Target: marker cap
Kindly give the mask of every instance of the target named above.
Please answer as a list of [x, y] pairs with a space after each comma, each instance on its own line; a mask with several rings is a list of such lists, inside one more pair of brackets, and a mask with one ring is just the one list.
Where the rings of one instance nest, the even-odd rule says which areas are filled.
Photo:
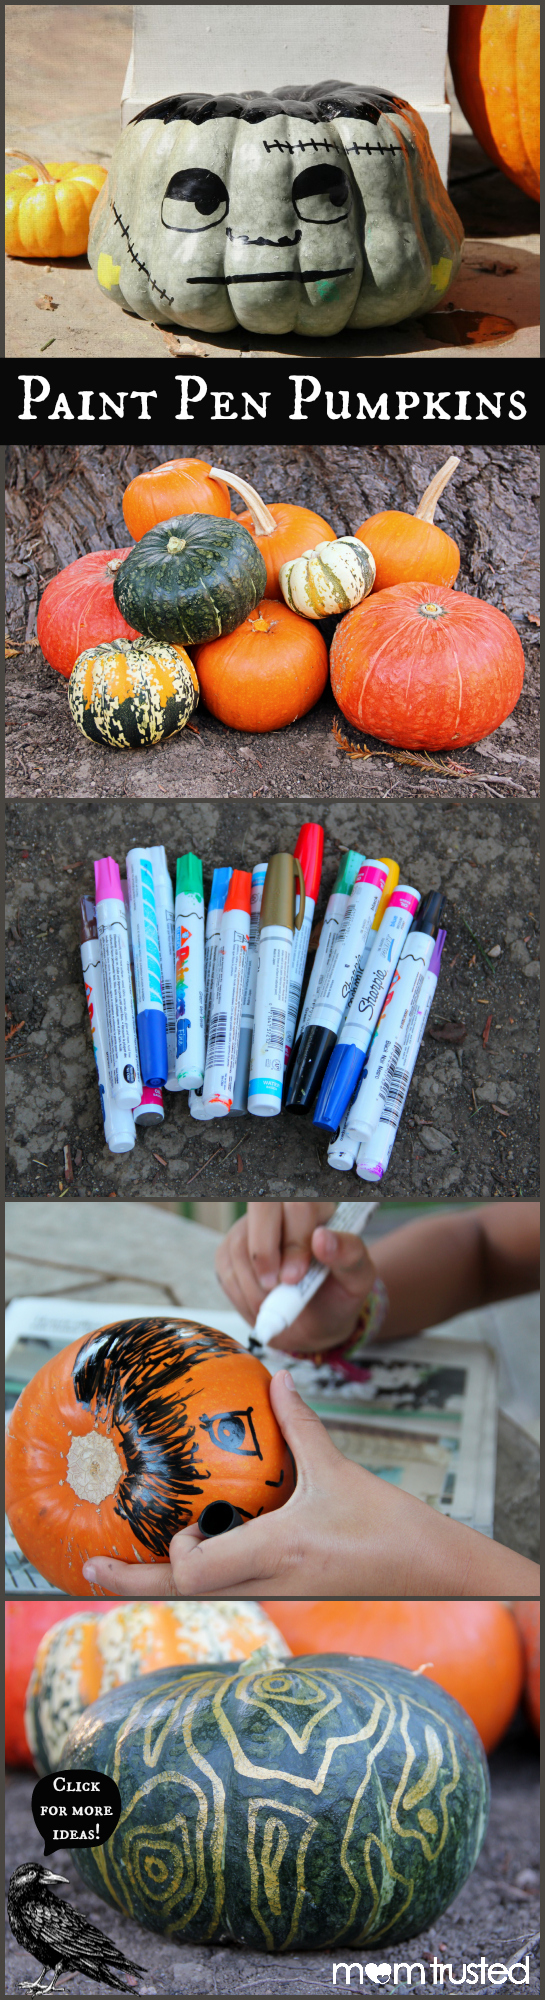
[[96, 917], [96, 907], [93, 898], [86, 895], [80, 899], [81, 926], [80, 933], [80, 945], [98, 939], [98, 933]]
[[194, 894], [199, 900], [203, 900], [203, 876], [202, 861], [191, 851], [177, 859], [176, 878], [176, 895], [182, 893], [187, 895]]
[[427, 893], [422, 900], [419, 910], [412, 923], [411, 930], [434, 937], [436, 936], [445, 901], [445, 897], [440, 888]]
[[447, 933], [445, 929], [439, 929], [437, 935], [432, 955], [428, 969], [429, 973], [438, 978], [440, 970], [442, 950], [446, 939]]
[[119, 865], [112, 857], [103, 857], [94, 861], [96, 902], [113, 899], [123, 902], [123, 895]]
[[167, 1081], [168, 1069], [167, 1034], [166, 1017], [158, 1008], [140, 1011], [137, 1016], [138, 1041], [143, 1084], [148, 1087], [158, 1088]]
[[365, 1063], [365, 1053], [354, 1044], [337, 1044], [329, 1061], [326, 1077], [321, 1089], [312, 1124], [333, 1134], [338, 1131], [341, 1121], [356, 1090]]
[[365, 862], [365, 856], [354, 850], [348, 850], [341, 861], [336, 879], [333, 888], [333, 893], [341, 893], [350, 894], [359, 871]]
[[215, 910], [223, 910], [233, 870], [227, 866], [214, 869], [208, 909], [209, 912]]
[[[305, 884], [300, 860], [285, 852], [273, 854], [268, 864], [259, 919], [259, 931], [271, 927], [285, 928], [293, 932], [294, 928], [300, 929], [304, 917], [305, 901]], [[295, 892], [297, 882], [299, 886], [299, 909], [295, 917]]]
[[157, 876], [157, 880], [161, 879], [172, 890], [172, 885], [167, 860], [166, 851], [164, 845], [155, 845], [144, 851], [152, 862], [153, 871]]
[[162, 1123], [164, 1119], [162, 1092], [161, 1087], [145, 1086], [139, 1106], [134, 1109], [133, 1118], [135, 1123], [153, 1126]]
[[224, 914], [232, 909], [241, 910], [250, 915], [251, 909], [251, 894], [252, 878], [251, 874], [244, 871], [233, 870], [228, 888], [224, 908]]
[[400, 871], [399, 865], [392, 859], [385, 857], [380, 857], [381, 864], [388, 869], [388, 874], [371, 928], [377, 932], [380, 927], [385, 912], [399, 881]]
[[322, 826], [317, 823], [303, 823], [295, 845], [294, 856], [300, 861], [303, 873], [307, 898], [317, 901], [321, 878], [324, 842], [324, 831]]

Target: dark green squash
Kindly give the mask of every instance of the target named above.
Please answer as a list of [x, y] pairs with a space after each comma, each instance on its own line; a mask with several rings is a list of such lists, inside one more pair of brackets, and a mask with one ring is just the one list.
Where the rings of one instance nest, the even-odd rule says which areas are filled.
[[388, 1662], [329, 1655], [270, 1665], [258, 1654], [247, 1662], [161, 1670], [109, 1693], [87, 1710], [63, 1746], [64, 1769], [98, 1769], [114, 1777], [121, 1791], [122, 1810], [115, 1834], [101, 1850], [78, 1848], [73, 1855], [84, 1880], [99, 1896], [148, 1928], [188, 1942], [234, 1939], [258, 1950], [315, 1949], [380, 1943], [386, 1949], [428, 1927], [454, 1899], [477, 1859], [486, 1831], [489, 1795], [486, 1759], [475, 1729], [465, 1711], [438, 1686]]
[[[266, 569], [264, 559], [249, 532], [235, 520], [201, 515], [183, 515], [161, 523], [145, 534], [129, 555], [114, 579], [114, 596], [119, 609], [137, 629], [153, 637], [187, 645], [214, 639], [232, 632], [258, 604], [266, 592]], [[125, 607], [131, 604], [136, 614], [130, 621]]]

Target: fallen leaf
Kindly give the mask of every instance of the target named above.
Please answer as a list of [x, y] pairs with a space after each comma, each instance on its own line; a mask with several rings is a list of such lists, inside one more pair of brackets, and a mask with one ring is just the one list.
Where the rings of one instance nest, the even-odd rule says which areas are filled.
[[490, 1013], [487, 1017], [482, 1036], [483, 1047], [487, 1047], [491, 1027], [492, 1025], [492, 1014]]
[[5, 650], [5, 658], [7, 659], [14, 656], [18, 654], [19, 650], [21, 650], [21, 646], [13, 647], [7, 644], [6, 643]]
[[46, 311], [54, 311], [58, 309], [58, 303], [53, 300], [52, 295], [45, 294], [39, 296], [35, 301], [35, 305], [40, 309]]
[[540, 614], [527, 613], [526, 615], [529, 623], [539, 628], [540, 626]]
[[427, 1033], [433, 1040], [459, 1045], [465, 1040], [468, 1030], [465, 1024], [452, 1022], [439, 1026], [432, 1026], [428, 1028]]
[[12, 1027], [5, 1035], [5, 1042], [9, 1041], [25, 1024], [24, 1020], [21, 1020], [17, 1025]]

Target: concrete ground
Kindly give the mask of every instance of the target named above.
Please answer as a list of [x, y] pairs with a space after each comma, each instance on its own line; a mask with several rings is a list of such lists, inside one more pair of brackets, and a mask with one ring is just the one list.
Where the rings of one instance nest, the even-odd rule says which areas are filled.
[[[92, 357], [247, 356], [267, 354], [361, 358], [432, 354], [446, 357], [507, 356], [519, 359], [539, 355], [539, 267], [538, 208], [490, 165], [455, 104], [449, 188], [467, 234], [461, 270], [443, 311], [364, 335], [355, 334], [324, 343], [290, 337], [273, 347], [269, 338], [237, 331], [210, 339], [198, 330], [163, 331], [115, 308], [101, 295], [85, 258], [53, 263], [8, 259], [6, 298], [6, 352], [17, 357]], [[7, 11], [7, 143], [44, 158], [83, 157], [107, 165], [120, 128], [118, 105], [131, 42], [132, 8], [125, 6], [8, 6]], [[54, 309], [46, 313], [36, 303], [45, 292], [53, 297]], [[28, 65], [29, 36], [32, 41], [32, 65]]]

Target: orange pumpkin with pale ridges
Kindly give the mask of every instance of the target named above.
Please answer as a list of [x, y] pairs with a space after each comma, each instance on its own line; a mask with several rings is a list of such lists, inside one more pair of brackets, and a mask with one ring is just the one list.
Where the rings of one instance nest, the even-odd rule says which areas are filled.
[[513, 1614], [496, 1600], [432, 1601], [413, 1600], [377, 1601], [270, 1601], [261, 1602], [296, 1656], [336, 1652], [395, 1662], [435, 1681], [457, 1700], [473, 1720], [486, 1750], [491, 1751], [504, 1734], [517, 1707], [523, 1687], [523, 1653]]
[[268, 1370], [228, 1336], [184, 1319], [145, 1319], [111, 1325], [65, 1348], [36, 1374], [23, 1391], [11, 1414], [6, 1435], [6, 1504], [12, 1530], [24, 1554], [50, 1583], [70, 1594], [94, 1595], [82, 1573], [84, 1563], [100, 1554], [134, 1564], [167, 1562], [172, 1536], [196, 1519], [208, 1503], [227, 1500], [247, 1519], [274, 1510], [290, 1497], [294, 1482], [292, 1460], [271, 1408]]
[[397, 585], [372, 594], [342, 619], [334, 634], [330, 656], [331, 682], [335, 699], [349, 724], [399, 748], [431, 751], [468, 746], [493, 732], [515, 707], [524, 681], [524, 655], [519, 637], [506, 614], [476, 598], [426, 582]]
[[291, 611], [284, 603], [266, 599], [230, 634], [196, 648], [194, 657], [201, 696], [210, 712], [230, 728], [260, 733], [281, 729], [307, 713], [321, 697], [328, 680], [328, 655], [324, 638], [314, 625]]
[[248, 482], [224, 469], [212, 467], [212, 477], [218, 480], [225, 480], [247, 503], [246, 511], [235, 518], [253, 537], [262, 555], [267, 571], [266, 598], [282, 600], [279, 572], [284, 563], [306, 553], [323, 541], [336, 539], [335, 530], [312, 510], [286, 501], [266, 505], [254, 487]]
[[212, 476], [209, 464], [199, 459], [182, 458], [167, 461], [137, 475], [125, 491], [122, 504], [126, 526], [136, 542], [157, 524], [185, 513], [229, 517], [231, 510], [229, 491], [220, 476]]
[[540, 200], [540, 5], [503, 6], [454, 5], [450, 8], [449, 52], [455, 88], [462, 109], [477, 140], [496, 165], [530, 197]]

